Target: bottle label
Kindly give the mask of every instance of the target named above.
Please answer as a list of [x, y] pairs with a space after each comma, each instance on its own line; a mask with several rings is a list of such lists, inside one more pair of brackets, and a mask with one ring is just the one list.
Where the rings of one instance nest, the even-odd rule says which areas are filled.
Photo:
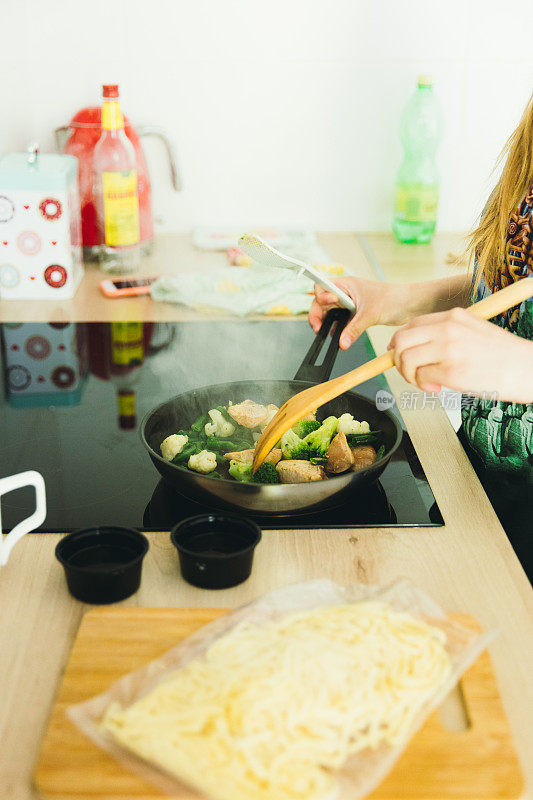
[[136, 396], [134, 390], [119, 390], [117, 397], [118, 408], [119, 416], [124, 417], [131, 417], [135, 416], [136, 410]]
[[139, 223], [139, 213], [137, 189], [137, 174], [135, 169], [120, 172], [114, 171], [103, 171], [103, 180], [104, 219], [105, 233], [105, 241], [107, 245], [117, 247], [137, 244], [140, 240]]
[[102, 110], [101, 127], [105, 130], [116, 130], [124, 128], [124, 122], [122, 113], [119, 104], [117, 100], [107, 100], [103, 102]]
[[435, 222], [437, 217], [438, 197], [438, 187], [434, 186], [413, 185], [398, 185], [396, 190], [395, 211], [395, 216], [403, 220], [410, 222]]
[[116, 365], [132, 366], [142, 364], [144, 357], [143, 326], [143, 322], [115, 322], [111, 324], [112, 363]]

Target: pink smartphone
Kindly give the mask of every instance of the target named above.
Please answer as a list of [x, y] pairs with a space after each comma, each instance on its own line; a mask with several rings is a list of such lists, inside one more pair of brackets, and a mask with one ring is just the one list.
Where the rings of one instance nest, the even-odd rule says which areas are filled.
[[100, 282], [100, 288], [105, 297], [114, 298], [143, 295], [144, 294], [149, 294], [151, 284], [157, 280], [157, 276], [155, 277], [136, 279], [106, 279]]

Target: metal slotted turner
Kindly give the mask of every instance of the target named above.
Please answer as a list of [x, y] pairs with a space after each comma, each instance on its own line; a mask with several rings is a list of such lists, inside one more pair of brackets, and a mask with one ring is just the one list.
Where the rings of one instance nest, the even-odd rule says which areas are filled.
[[[284, 433], [303, 417], [326, 403], [367, 380], [380, 374], [394, 366], [394, 351], [390, 350], [349, 372], [332, 380], [313, 386], [295, 395], [284, 404], [270, 422], [261, 435], [256, 445], [253, 466], [254, 473]], [[525, 300], [533, 296], [533, 277], [522, 279], [476, 303], [469, 308], [469, 312], [482, 319], [488, 320], [518, 305]]]
[[239, 238], [239, 245], [244, 252], [256, 261], [265, 266], [290, 269], [301, 274], [305, 274], [312, 280], [323, 288], [334, 293], [339, 299], [340, 304], [355, 314], [356, 308], [352, 299], [321, 272], [310, 265], [286, 255], [273, 248], [260, 237], [254, 234], [245, 234]]

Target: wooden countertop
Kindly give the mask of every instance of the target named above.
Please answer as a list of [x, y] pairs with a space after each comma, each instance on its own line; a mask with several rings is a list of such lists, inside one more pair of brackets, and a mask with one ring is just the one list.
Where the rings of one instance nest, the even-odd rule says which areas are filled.
[[[341, 583], [360, 582], [383, 584], [407, 575], [447, 610], [472, 613], [486, 629], [501, 630], [490, 649], [505, 705], [528, 784], [524, 797], [533, 797], [533, 592], [442, 408], [407, 408], [401, 412], [446, 522], [443, 528], [425, 528], [265, 532], [257, 552], [252, 577], [238, 588], [216, 592], [194, 589], [179, 577], [175, 553], [165, 534], [149, 534], [151, 548], [145, 560], [141, 590], [124, 604], [144, 606], [205, 606], [232, 607], [256, 597], [270, 589], [310, 578], [325, 576]], [[31, 787], [31, 775], [51, 703], [86, 606], [73, 600], [67, 592], [62, 571], [53, 554], [59, 534], [30, 534], [15, 546], [7, 565], [0, 570], [1, 639], [0, 644], [0, 787], [8, 800], [27, 800], [36, 796]], [[414, 248], [396, 245], [388, 235], [323, 234], [319, 239], [333, 260], [345, 263], [357, 274], [371, 276], [377, 267], [394, 280], [431, 278], [458, 268], [442, 263], [448, 250], [457, 250], [459, 236], [440, 234], [432, 245]], [[131, 319], [184, 320], [200, 318], [173, 306], [152, 303], [149, 299], [106, 302], [95, 290], [100, 274], [91, 267], [76, 298], [60, 307], [44, 303], [0, 302], [0, 320]], [[194, 251], [187, 236], [161, 238], [150, 262], [158, 273], [171, 271], [179, 261], [182, 268], [207, 268], [214, 256]], [[397, 400], [410, 388], [392, 369], [386, 376]], [[392, 331], [379, 327], [369, 332], [377, 352], [384, 349]]]
[[[0, 300], [0, 322], [18, 321], [23, 322], [59, 322], [75, 320], [81, 322], [100, 321], [201, 321], [215, 318], [235, 320], [235, 316], [209, 309], [200, 313], [182, 306], [168, 303], [156, 303], [147, 295], [116, 300], [104, 297], [99, 288], [99, 284], [106, 276], [95, 263], [86, 263], [84, 277], [74, 297], [60, 302], [52, 300], [29, 301], [25, 300]], [[206, 272], [215, 267], [227, 267], [224, 253], [199, 250], [193, 246], [190, 235], [165, 234], [155, 240], [151, 254], [142, 260], [141, 277]], [[265, 317], [247, 317], [247, 319], [265, 319]], [[273, 315], [267, 318], [275, 320], [280, 318]]]

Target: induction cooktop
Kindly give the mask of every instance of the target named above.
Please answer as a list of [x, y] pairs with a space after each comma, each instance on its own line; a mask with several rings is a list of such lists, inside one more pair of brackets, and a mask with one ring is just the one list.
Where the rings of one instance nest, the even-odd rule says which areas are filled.
[[[304, 321], [212, 321], [205, 322], [149, 323], [126, 326], [122, 323], [4, 323], [1, 327], [4, 394], [0, 402], [0, 477], [35, 468], [46, 480], [48, 514], [40, 531], [61, 532], [94, 525], [123, 525], [145, 530], [167, 530], [181, 519], [215, 509], [179, 494], [160, 479], [140, 441], [137, 428], [145, 413], [172, 396], [208, 384], [241, 380], [292, 379], [313, 340], [313, 333]], [[358, 491], [335, 508], [307, 514], [254, 517], [263, 528], [282, 529], [437, 526], [445, 524], [408, 435], [404, 429], [402, 444], [378, 481], [364, 492]], [[2, 524], [5, 532], [33, 510], [33, 489], [19, 489], [2, 498]], [[340, 375], [375, 355], [365, 334], [347, 352], [339, 352], [331, 377]], [[382, 375], [360, 386], [357, 391], [368, 397], [393, 400]], [[135, 361], [136, 346], [140, 357]]]

